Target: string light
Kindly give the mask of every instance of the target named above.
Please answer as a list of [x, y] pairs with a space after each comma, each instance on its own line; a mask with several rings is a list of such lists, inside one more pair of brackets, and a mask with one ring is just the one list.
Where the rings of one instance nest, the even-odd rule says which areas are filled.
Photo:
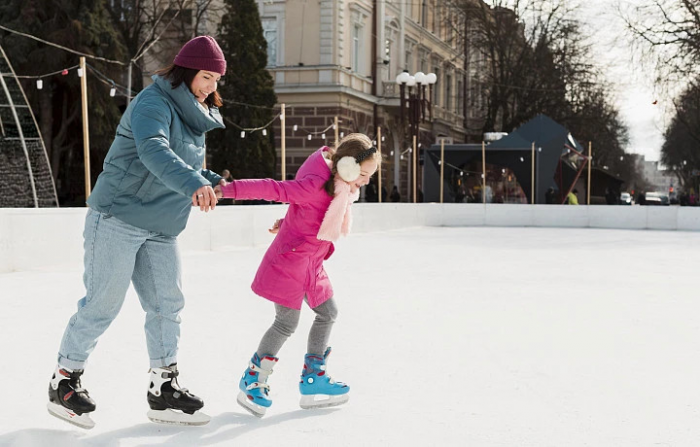
[[321, 136], [322, 139], [325, 139], [326, 138], [326, 134], [324, 132]]
[[110, 97], [114, 97], [116, 94], [116, 88], [114, 87], [113, 86], [110, 90]]
[[308, 137], [309, 142], [312, 138], [312, 136], [310, 133], [308, 136]]
[[77, 73], [78, 77], [82, 77], [83, 76], [83, 72], [82, 68], [78, 68], [77, 71]]
[[298, 129], [298, 125], [295, 124], [293, 127], [293, 131], [297, 131]]
[[240, 136], [241, 138], [245, 138], [245, 133], [246, 135], [245, 131], [241, 131]]
[[267, 132], [266, 129], [262, 129], [262, 134], [263, 136], [267, 136]]
[[38, 90], [41, 90], [43, 87], [43, 81], [40, 79], [39, 78], [36, 82], [36, 86]]

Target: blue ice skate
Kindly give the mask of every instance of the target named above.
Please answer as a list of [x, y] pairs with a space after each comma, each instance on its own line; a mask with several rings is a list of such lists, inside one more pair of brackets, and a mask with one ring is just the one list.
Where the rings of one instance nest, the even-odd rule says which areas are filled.
[[329, 407], [340, 405], [346, 403], [349, 399], [349, 386], [344, 383], [333, 380], [326, 372], [326, 362], [331, 350], [330, 346], [322, 357], [314, 354], [306, 354], [299, 388], [302, 395], [300, 402], [301, 408], [306, 409]]
[[258, 417], [262, 417], [273, 402], [269, 397], [269, 392], [270, 388], [267, 382], [267, 378], [274, 371], [272, 369], [278, 360], [278, 357], [269, 356], [265, 356], [261, 359], [256, 352], [252, 358], [239, 383], [240, 391], [237, 398], [237, 402], [244, 408], [252, 414]]

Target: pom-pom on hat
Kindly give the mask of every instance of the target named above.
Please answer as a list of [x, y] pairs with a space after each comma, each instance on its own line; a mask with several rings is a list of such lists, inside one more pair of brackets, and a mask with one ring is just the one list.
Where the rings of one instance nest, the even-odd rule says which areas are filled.
[[180, 49], [173, 62], [176, 65], [187, 68], [215, 72], [223, 76], [226, 70], [226, 61], [223, 53], [220, 47], [213, 37], [209, 36], [199, 36], [190, 40]]

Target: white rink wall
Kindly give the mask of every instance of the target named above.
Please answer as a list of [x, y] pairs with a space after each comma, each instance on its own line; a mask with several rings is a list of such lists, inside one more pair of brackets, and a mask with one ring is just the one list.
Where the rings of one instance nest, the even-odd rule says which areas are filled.
[[[381, 231], [420, 226], [449, 226], [552, 227], [659, 230], [700, 231], [700, 207], [588, 206], [548, 205], [416, 204], [397, 203], [373, 204], [360, 203], [353, 206], [354, 217], [353, 232]], [[0, 272], [27, 270], [83, 261], [82, 236], [86, 208], [45, 209], [0, 209]], [[188, 226], [179, 238], [182, 250], [223, 250], [269, 244], [271, 237], [267, 230], [276, 219], [284, 216], [286, 205], [261, 205], [257, 206], [222, 206], [206, 214], [193, 209]]]

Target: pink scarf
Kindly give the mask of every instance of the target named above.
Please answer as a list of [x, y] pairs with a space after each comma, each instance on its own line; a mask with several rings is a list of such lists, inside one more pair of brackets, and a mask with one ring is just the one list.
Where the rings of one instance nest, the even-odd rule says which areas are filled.
[[318, 239], [333, 242], [339, 239], [341, 235], [345, 236], [349, 233], [352, 223], [351, 204], [359, 199], [359, 189], [353, 192], [351, 186], [336, 175], [334, 179], [334, 196], [325, 215], [317, 237]]

